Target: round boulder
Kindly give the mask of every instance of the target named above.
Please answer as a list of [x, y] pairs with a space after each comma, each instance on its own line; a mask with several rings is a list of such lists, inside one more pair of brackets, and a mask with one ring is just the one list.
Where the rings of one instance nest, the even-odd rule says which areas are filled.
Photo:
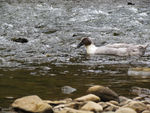
[[38, 113], [42, 113], [47, 112], [51, 113], [52, 111], [52, 107], [48, 104], [44, 102], [43, 102], [41, 98], [35, 95], [31, 95], [33, 96], [27, 96], [17, 99], [12, 103], [12, 107], [16, 109], [25, 110], [23, 111], [31, 112], [36, 113], [34, 112]]
[[119, 97], [117, 93], [116, 93], [112, 90], [110, 88], [99, 85], [96, 85], [91, 87], [86, 91], [89, 93], [95, 94], [95, 95], [100, 97], [102, 101], [108, 101], [112, 100], [119, 101]]

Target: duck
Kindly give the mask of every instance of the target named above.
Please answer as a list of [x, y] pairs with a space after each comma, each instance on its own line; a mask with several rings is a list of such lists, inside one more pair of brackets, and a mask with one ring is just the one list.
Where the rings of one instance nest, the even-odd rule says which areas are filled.
[[84, 37], [86, 38], [82, 38], [81, 42], [77, 45], [77, 48], [79, 48], [84, 45], [86, 49], [87, 54], [91, 55], [93, 54], [108, 55], [123, 56], [143, 56], [145, 54], [146, 48], [147, 48], [149, 44], [143, 44], [145, 45], [139, 44], [138, 45], [136, 44], [119, 43], [109, 44], [102, 46], [98, 47], [94, 45], [94, 44], [90, 38], [88, 37]]

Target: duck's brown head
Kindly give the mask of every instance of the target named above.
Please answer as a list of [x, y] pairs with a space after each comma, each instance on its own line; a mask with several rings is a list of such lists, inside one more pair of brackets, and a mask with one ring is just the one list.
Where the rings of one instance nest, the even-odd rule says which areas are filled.
[[84, 45], [87, 46], [92, 44], [92, 41], [88, 38], [83, 38], [79, 44], [78, 44], [77, 48], [79, 48]]

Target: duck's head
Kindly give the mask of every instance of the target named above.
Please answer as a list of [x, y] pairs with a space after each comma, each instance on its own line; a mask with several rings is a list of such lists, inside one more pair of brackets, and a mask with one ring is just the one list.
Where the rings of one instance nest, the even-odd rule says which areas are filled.
[[89, 38], [83, 38], [79, 44], [78, 43], [77, 48], [79, 48], [84, 45], [87, 46], [91, 45], [92, 43], [91, 39]]

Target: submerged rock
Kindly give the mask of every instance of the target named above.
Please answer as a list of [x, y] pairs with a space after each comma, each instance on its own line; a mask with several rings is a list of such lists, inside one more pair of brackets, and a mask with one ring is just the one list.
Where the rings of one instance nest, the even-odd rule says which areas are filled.
[[102, 106], [94, 102], [90, 101], [88, 103], [84, 105], [81, 109], [82, 110], [92, 111], [96, 113], [102, 112], [103, 110]]
[[93, 94], [89, 94], [75, 99], [77, 101], [92, 101], [96, 102], [100, 101], [100, 98], [97, 96]]
[[39, 113], [43, 113], [47, 112], [52, 113], [53, 112], [52, 107], [48, 104], [44, 102], [43, 102], [41, 98], [35, 95], [31, 95], [33, 96], [28, 96], [17, 99], [12, 103], [12, 107], [16, 109], [20, 109], [28, 112], [31, 112], [36, 113], [34, 112]]
[[129, 2], [127, 2], [127, 5], [135, 5], [135, 3]]
[[49, 34], [50, 34], [54, 33], [58, 31], [57, 29], [46, 29], [42, 31], [42, 33]]
[[133, 87], [132, 86], [131, 91], [132, 94], [140, 96], [141, 95], [150, 95], [150, 89], [137, 87]]
[[96, 95], [100, 97], [102, 101], [107, 101], [114, 100], [119, 101], [118, 94], [116, 93], [112, 90], [110, 88], [99, 85], [96, 85], [91, 87], [86, 91], [89, 93], [91, 93]]
[[15, 38], [15, 37], [11, 39], [13, 42], [26, 43], [29, 41], [25, 38]]
[[76, 89], [69, 86], [65, 86], [61, 88], [62, 92], [62, 93], [66, 94], [70, 94], [76, 91]]
[[133, 76], [150, 76], [150, 68], [146, 67], [138, 67], [134, 68], [129, 68], [128, 73], [128, 75]]

